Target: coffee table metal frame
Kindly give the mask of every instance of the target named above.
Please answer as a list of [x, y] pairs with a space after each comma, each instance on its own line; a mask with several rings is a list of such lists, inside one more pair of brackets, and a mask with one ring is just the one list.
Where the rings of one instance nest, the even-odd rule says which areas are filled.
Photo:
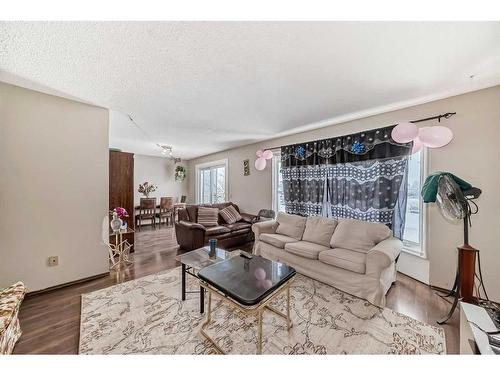
[[[181, 284], [181, 297], [182, 301], [186, 301], [186, 293], [199, 293], [200, 303], [200, 313], [203, 314], [204, 312], [205, 301], [204, 303], [205, 295], [205, 290], [200, 286], [200, 291], [192, 291], [186, 290], [187, 282], [186, 275], [194, 276], [198, 280], [198, 272], [205, 267], [201, 266], [195, 266], [186, 264], [183, 260], [183, 256], [189, 255], [191, 253], [196, 252], [205, 251], [208, 256], [209, 252], [209, 246], [204, 246], [204, 247], [187, 252], [176, 257], [177, 261], [181, 262], [182, 273]], [[219, 248], [216, 248], [218, 252], [223, 252], [227, 255], [224, 256], [232, 257], [238, 255], [243, 251], [238, 249], [237, 250], [229, 251]], [[223, 261], [224, 259], [207, 258], [204, 262], [209, 263], [203, 266], [211, 265], [217, 262]]]
[[[211, 323], [212, 303], [212, 293], [217, 295], [232, 306], [244, 313], [248, 315], [257, 315], [257, 354], [262, 354], [262, 329], [263, 311], [267, 309], [268, 310], [285, 319], [287, 324], [287, 330], [289, 331], [293, 325], [290, 316], [290, 286], [296, 277], [294, 275], [288, 279], [288, 280], [267, 296], [261, 301], [254, 305], [247, 306], [243, 305], [226, 295], [215, 287], [209, 284], [203, 280], [199, 279], [200, 287], [206, 290], [208, 295], [208, 306], [206, 321], [201, 325], [200, 334], [210, 342], [220, 354], [226, 354], [222, 348], [215, 342], [205, 330], [206, 327]], [[284, 292], [286, 292], [287, 306], [287, 310], [285, 314], [268, 305], [276, 298]]]

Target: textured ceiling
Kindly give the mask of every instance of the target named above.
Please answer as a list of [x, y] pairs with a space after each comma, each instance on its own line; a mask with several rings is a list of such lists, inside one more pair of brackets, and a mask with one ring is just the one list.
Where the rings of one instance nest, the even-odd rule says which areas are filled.
[[[57, 22], [46, 23], [25, 22], [0, 22], [0, 80], [84, 101], [111, 109], [110, 145], [141, 154], [160, 155], [155, 142], [173, 145], [175, 154], [187, 159], [236, 146], [331, 123], [358, 114], [369, 114], [500, 83], [500, 23], [436, 23], [402, 22], [393, 23], [291, 22]], [[147, 133], [149, 138], [135, 128], [124, 114], [130, 114]]]

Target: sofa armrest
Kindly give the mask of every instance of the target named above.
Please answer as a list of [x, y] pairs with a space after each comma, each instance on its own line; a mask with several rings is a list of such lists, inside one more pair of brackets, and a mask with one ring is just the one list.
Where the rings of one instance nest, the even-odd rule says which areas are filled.
[[252, 231], [254, 232], [256, 240], [258, 240], [260, 236], [260, 234], [265, 233], [275, 233], [276, 229], [277, 229], [278, 225], [277, 221], [273, 220], [268, 220], [270, 221], [265, 221], [254, 223], [252, 226]]
[[175, 223], [176, 239], [181, 248], [185, 250], [193, 250], [204, 246], [205, 232], [206, 231], [204, 226], [200, 224], [182, 220]]
[[246, 222], [251, 224], [255, 223], [258, 219], [258, 216], [252, 214], [244, 213], [240, 213], [240, 215], [242, 218], [242, 220]]
[[375, 246], [367, 253], [366, 262], [366, 275], [374, 277], [379, 278], [382, 271], [391, 265], [396, 259], [399, 255], [402, 250], [403, 245], [401, 241], [393, 236], [382, 241]]
[[206, 229], [204, 226], [198, 223], [188, 222], [190, 221], [183, 221], [183, 220], [178, 222], [179, 225], [191, 230], [197, 229], [205, 231]]

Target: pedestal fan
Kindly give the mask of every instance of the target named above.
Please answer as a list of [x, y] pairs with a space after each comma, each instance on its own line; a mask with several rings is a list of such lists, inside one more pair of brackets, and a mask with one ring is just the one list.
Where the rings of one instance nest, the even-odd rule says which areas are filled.
[[[461, 190], [457, 183], [448, 175], [442, 175], [439, 179], [436, 200], [437, 205], [445, 217], [451, 220], [463, 220], [464, 232], [464, 244], [458, 247], [458, 261], [456, 275], [453, 287], [450, 292], [442, 297], [454, 297], [453, 303], [448, 315], [436, 322], [439, 324], [444, 324], [451, 318], [461, 297], [464, 302], [473, 303], [477, 303], [477, 299], [474, 296], [474, 284], [476, 276], [479, 280], [478, 291], [482, 287], [487, 300], [488, 299], [482, 278], [480, 262], [479, 251], [469, 244], [468, 231], [470, 223], [470, 217], [478, 212], [478, 206], [473, 200], [479, 197], [481, 193], [480, 189], [473, 187], [466, 190]], [[479, 275], [476, 275], [476, 256], [478, 260], [478, 266]]]

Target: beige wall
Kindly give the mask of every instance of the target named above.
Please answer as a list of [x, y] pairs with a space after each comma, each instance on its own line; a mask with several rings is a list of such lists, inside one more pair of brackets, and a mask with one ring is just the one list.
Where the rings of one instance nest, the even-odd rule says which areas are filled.
[[[6, 84], [0, 84], [0, 288], [17, 280], [25, 281], [29, 291], [33, 291], [106, 272], [108, 268], [106, 248], [101, 244], [101, 231], [102, 221], [108, 210], [108, 110]], [[48, 267], [48, 256], [59, 255], [59, 266]]]
[[[500, 195], [499, 191], [500, 183], [500, 86], [379, 115], [242, 147], [191, 160], [189, 164], [189, 199], [194, 201], [195, 185], [194, 171], [196, 164], [224, 158], [229, 158], [229, 199], [239, 204], [243, 211], [255, 213], [261, 208], [270, 208], [272, 200], [271, 191], [271, 163], [261, 172], [254, 169], [255, 151], [260, 148], [272, 148], [287, 144], [336, 136], [389, 125], [405, 119], [417, 119], [443, 113], [456, 111], [457, 115], [444, 122], [454, 131], [455, 138], [449, 145], [441, 149], [429, 150], [429, 172], [444, 170], [454, 173], [482, 189], [483, 194], [478, 201], [481, 213], [473, 217], [473, 226], [471, 230], [471, 243], [481, 250], [481, 254], [486, 286], [491, 297], [500, 302], [500, 279], [497, 275], [500, 264]], [[455, 268], [456, 246], [462, 243], [462, 223], [447, 223], [433, 204], [428, 206], [428, 218], [426, 228], [428, 257], [430, 262], [430, 284], [450, 289], [454, 276]], [[244, 178], [242, 170], [243, 159], [251, 159], [251, 175]]]
[[135, 195], [134, 197], [135, 205], [139, 205], [139, 201], [142, 196], [137, 190], [140, 183], [147, 181], [156, 185], [158, 189], [150, 196], [156, 197], [159, 203], [159, 197], [166, 196], [172, 196], [176, 201], [179, 200], [182, 195], [187, 195], [188, 185], [188, 180], [187, 176], [183, 182], [175, 181], [175, 168], [179, 165], [185, 165], [185, 163], [174, 164], [173, 160], [166, 158], [141, 155], [136, 154], [134, 157], [134, 189]]

